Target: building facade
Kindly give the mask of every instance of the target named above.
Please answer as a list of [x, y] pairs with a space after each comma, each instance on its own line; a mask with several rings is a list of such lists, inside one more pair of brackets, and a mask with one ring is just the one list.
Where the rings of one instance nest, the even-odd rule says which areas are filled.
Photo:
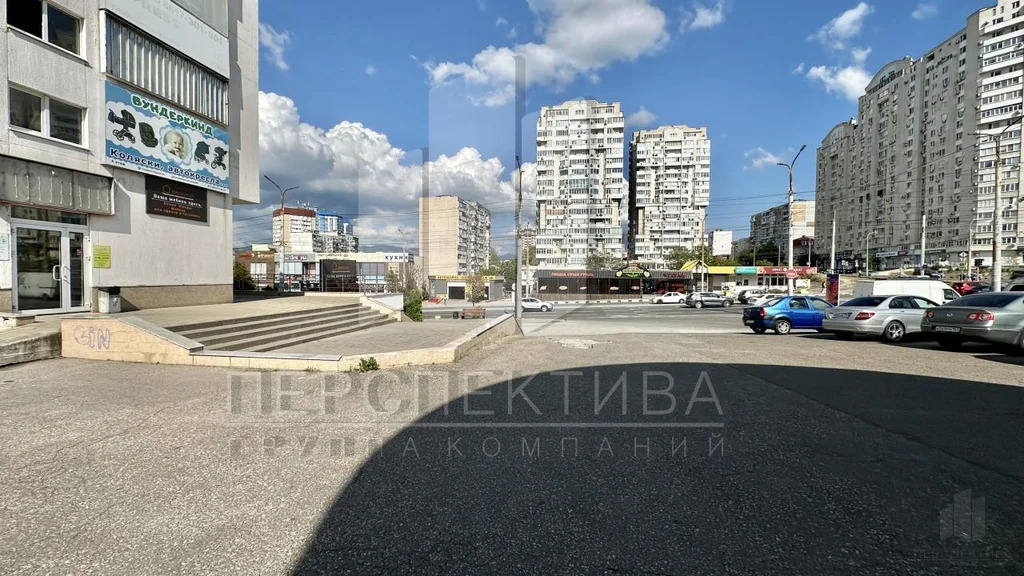
[[419, 250], [423, 260], [424, 274], [428, 277], [442, 275], [470, 275], [490, 266], [491, 212], [479, 203], [454, 196], [420, 197], [419, 214]]
[[282, 245], [287, 249], [292, 250], [311, 251], [313, 233], [316, 228], [317, 218], [315, 210], [307, 208], [295, 207], [287, 207], [274, 210], [272, 217], [272, 245]]
[[886, 65], [872, 78], [859, 102], [859, 119], [835, 126], [819, 147], [816, 193], [818, 215], [816, 236], [823, 245], [830, 243], [835, 218], [837, 260], [861, 264], [867, 254], [883, 268], [894, 268], [922, 263], [922, 239], [925, 265], [965, 267], [969, 257], [991, 266], [995, 201], [995, 136], [999, 134], [1003, 168], [1000, 178], [1003, 222], [1000, 233], [1004, 264], [1019, 264], [1024, 246], [1017, 233], [1021, 226], [1019, 176], [1021, 132], [1014, 115], [1021, 112], [1021, 69], [1024, 62], [1024, 20], [1018, 0], [1002, 0], [967, 17], [967, 25], [917, 59], [905, 58]]
[[232, 205], [258, 202], [258, 4], [256, 0], [49, 0], [0, 3], [0, 243], [0, 310], [33, 313], [97, 310], [101, 291], [119, 288], [122, 309], [230, 302], [232, 298]]
[[682, 125], [635, 131], [630, 141], [629, 224], [628, 244], [630, 257], [656, 267], [663, 267], [668, 253], [674, 248], [694, 249], [704, 241], [702, 225], [710, 198], [710, 143], [706, 128], [694, 128]]
[[718, 229], [709, 233], [708, 242], [709, 249], [712, 256], [729, 257], [733, 254], [733, 232], [729, 230], [724, 230]]
[[750, 241], [753, 246], [760, 246], [764, 244], [771, 244], [784, 250], [789, 243], [790, 233], [795, 240], [804, 236], [813, 237], [815, 232], [815, 201], [795, 200], [792, 207], [793, 223], [791, 231], [789, 226], [790, 217], [789, 204], [783, 204], [755, 214], [750, 219]]
[[619, 103], [603, 103], [592, 100], [574, 100], [556, 106], [542, 107], [537, 124], [537, 221], [536, 252], [540, 267], [585, 269], [588, 255], [605, 254], [621, 259], [624, 255], [622, 211], [623, 189], [623, 149], [624, 119]]

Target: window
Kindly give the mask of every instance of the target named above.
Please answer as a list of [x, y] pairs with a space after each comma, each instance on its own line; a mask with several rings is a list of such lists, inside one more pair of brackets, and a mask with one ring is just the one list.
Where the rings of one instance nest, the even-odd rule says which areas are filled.
[[84, 113], [82, 109], [47, 97], [10, 87], [10, 125], [44, 134], [42, 135], [76, 144], [82, 144], [82, 138]]
[[79, 19], [57, 7], [52, 3], [39, 0], [7, 0], [7, 19], [8, 25], [75, 54], [79, 54], [81, 24]]
[[801, 298], [795, 298], [790, 300], [789, 305], [789, 309], [808, 309], [808, 306], [805, 300]]
[[817, 299], [811, 299], [811, 302], [814, 309], [819, 310], [825, 310], [831, 308], [831, 304], [823, 300]]
[[228, 91], [228, 81], [172, 50], [133, 27], [108, 14], [106, 18], [107, 26], [107, 73], [123, 81], [138, 87], [190, 111], [226, 125], [228, 121], [227, 103]]

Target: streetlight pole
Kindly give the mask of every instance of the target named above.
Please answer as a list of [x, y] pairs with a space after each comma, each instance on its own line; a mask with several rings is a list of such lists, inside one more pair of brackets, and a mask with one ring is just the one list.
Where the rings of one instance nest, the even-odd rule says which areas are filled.
[[1024, 120], [1019, 110], [1010, 122], [997, 134], [987, 135], [990, 139], [994, 139], [996, 144], [995, 179], [992, 243], [992, 292], [1002, 291], [1002, 265], [1001, 242], [1002, 213], [1001, 172], [1002, 164], [1001, 159], [1001, 139], [1010, 128]]
[[876, 234], [876, 231], [872, 231], [865, 235], [865, 277], [870, 277], [870, 244], [869, 242], [870, 238]]
[[281, 228], [280, 233], [281, 255], [281, 284], [278, 289], [280, 291], [283, 287], [285, 279], [284, 271], [285, 265], [285, 250], [284, 233], [285, 211], [285, 198], [287, 192], [299, 188], [298, 185], [284, 189], [274, 181], [267, 175], [263, 176], [276, 187], [280, 194], [280, 206]]
[[[806, 147], [806, 145], [802, 145], [793, 159], [790, 163], [776, 163], [780, 166], [787, 167], [789, 174], [788, 203], [788, 211], [789, 215], [788, 222], [788, 266], [791, 270], [794, 266], [793, 241], [793, 210], [794, 200], [793, 177], [793, 167], [799, 156]], [[794, 279], [787, 279], [788, 295], [794, 295]]]
[[522, 289], [522, 269], [523, 265], [521, 217], [522, 207], [522, 169], [520, 157], [516, 155], [517, 175], [517, 194], [515, 238], [516, 260], [515, 288], [514, 293], [515, 317], [517, 321], [521, 321], [522, 317], [521, 295]]

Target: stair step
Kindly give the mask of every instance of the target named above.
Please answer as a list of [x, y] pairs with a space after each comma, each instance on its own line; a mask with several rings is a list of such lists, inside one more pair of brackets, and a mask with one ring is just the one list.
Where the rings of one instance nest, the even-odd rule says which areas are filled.
[[370, 321], [382, 315], [372, 310], [364, 310], [354, 314], [349, 314], [342, 318], [321, 318], [305, 319], [298, 321], [278, 321], [268, 326], [263, 326], [246, 330], [238, 330], [205, 338], [191, 338], [209, 347], [215, 347], [227, 343], [250, 340], [258, 337], [270, 335], [277, 337], [281, 335], [307, 329], [356, 325]]
[[182, 336], [206, 344], [211, 344], [218, 340], [217, 336], [230, 335], [265, 328], [272, 328], [301, 323], [313, 323], [353, 318], [368, 312], [377, 313], [366, 307], [360, 306], [341, 310], [318, 311], [314, 314], [305, 314], [287, 317], [263, 318], [213, 327], [196, 329], [176, 332]]
[[286, 317], [294, 317], [334, 310], [340, 310], [358, 308], [364, 306], [358, 302], [354, 302], [336, 306], [313, 308], [284, 312], [218, 320], [166, 327], [166, 329], [180, 334], [185, 331], [193, 331], [205, 328], [211, 328], [245, 322], [269, 319], [274, 319]]
[[254, 352], [269, 352], [306, 343], [323, 340], [329, 338], [355, 332], [396, 322], [396, 320], [382, 315], [379, 320], [356, 327], [325, 330], [313, 335], [300, 336], [257, 347], [247, 348], [244, 350]]
[[293, 338], [311, 337], [309, 341], [323, 339], [324, 335], [334, 330], [343, 330], [352, 329], [352, 331], [371, 326], [380, 319], [388, 319], [383, 315], [375, 312], [371, 315], [366, 317], [339, 323], [317, 323], [316, 325], [290, 329], [286, 328], [275, 330], [271, 333], [255, 336], [236, 338], [213, 347], [212, 349], [233, 351], [238, 350], [247, 350], [272, 344]]

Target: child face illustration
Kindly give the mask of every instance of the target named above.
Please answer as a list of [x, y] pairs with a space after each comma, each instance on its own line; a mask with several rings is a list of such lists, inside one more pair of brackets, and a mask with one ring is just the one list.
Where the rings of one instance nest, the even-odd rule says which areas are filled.
[[176, 132], [169, 132], [165, 137], [164, 142], [167, 153], [182, 159], [185, 153], [185, 142], [183, 136]]

